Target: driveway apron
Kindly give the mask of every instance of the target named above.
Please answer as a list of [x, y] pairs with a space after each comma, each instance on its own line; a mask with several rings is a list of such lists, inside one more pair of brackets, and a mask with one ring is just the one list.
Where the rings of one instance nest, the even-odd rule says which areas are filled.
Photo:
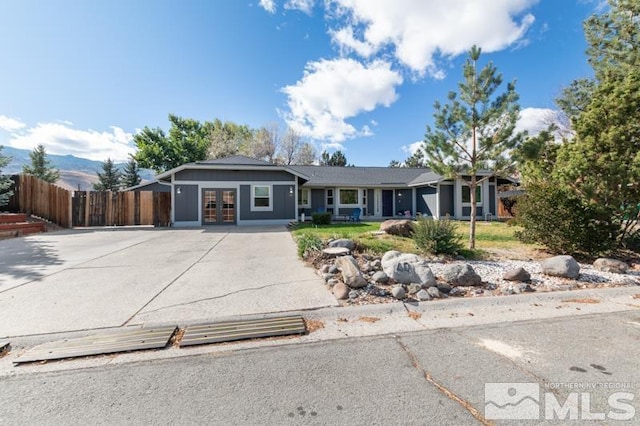
[[42, 234], [0, 242], [0, 311], [4, 314], [0, 326], [0, 337], [53, 333], [140, 324], [174, 323], [178, 325], [213, 320], [233, 315], [256, 314], [309, 309], [336, 305], [336, 300], [327, 290], [318, 276], [297, 258], [295, 245], [290, 234], [283, 227], [216, 227], [192, 229], [126, 229], [74, 230]]

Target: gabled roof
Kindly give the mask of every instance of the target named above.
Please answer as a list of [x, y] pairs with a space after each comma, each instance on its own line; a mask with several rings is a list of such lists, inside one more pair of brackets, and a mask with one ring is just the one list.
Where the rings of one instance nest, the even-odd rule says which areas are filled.
[[276, 166], [273, 164], [265, 161], [252, 158], [240, 155], [201, 161], [199, 161], [194, 164], [228, 165], [240, 165], [247, 166], [245, 165], [268, 166]]
[[400, 168], [378, 167], [350, 167], [328, 166], [316, 166], [310, 165], [306, 166], [294, 165], [288, 168], [308, 177], [307, 186], [387, 186], [391, 187], [404, 186], [408, 185], [412, 182], [416, 181], [424, 184], [436, 182], [442, 177], [423, 168]]

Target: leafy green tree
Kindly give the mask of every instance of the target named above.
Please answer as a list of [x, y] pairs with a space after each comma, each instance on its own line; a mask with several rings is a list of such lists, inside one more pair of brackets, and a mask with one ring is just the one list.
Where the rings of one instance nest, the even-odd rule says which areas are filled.
[[101, 191], [118, 191], [121, 186], [121, 172], [117, 168], [112, 160], [109, 157], [102, 165], [103, 172], [97, 172], [99, 182], [93, 185], [94, 190]]
[[31, 165], [23, 165], [23, 173], [31, 175], [50, 183], [55, 183], [60, 177], [59, 171], [52, 166], [50, 161], [47, 157], [46, 151], [44, 145], [39, 145], [29, 154], [31, 161]]
[[139, 173], [139, 167], [137, 163], [134, 158], [130, 158], [125, 166], [124, 171], [122, 175], [121, 182], [122, 187], [129, 188], [141, 184], [141, 177]]
[[[596, 255], [617, 248], [638, 248], [640, 231], [636, 225], [640, 206], [640, 118], [640, 3], [634, 0], [609, 0], [609, 7], [604, 13], [591, 16], [583, 23], [588, 44], [588, 57], [594, 71], [594, 78], [590, 80], [577, 80], [564, 90], [557, 104], [571, 120], [574, 137], [561, 144], [550, 145], [541, 151], [549, 160], [545, 168], [539, 160], [529, 162], [533, 169], [523, 168], [528, 193], [535, 191], [536, 196], [528, 196], [518, 203], [518, 220], [525, 229], [525, 235], [558, 251]], [[581, 229], [573, 229], [570, 224], [576, 222]], [[563, 222], [559, 217], [571, 218]]]
[[446, 104], [435, 102], [434, 128], [427, 126], [423, 148], [426, 154], [426, 165], [436, 172], [450, 179], [462, 178], [470, 188], [471, 214], [469, 237], [469, 249], [475, 249], [476, 208], [476, 187], [491, 176], [477, 177], [480, 170], [492, 170], [492, 176], [512, 174], [516, 164], [509, 154], [520, 144], [523, 134], [514, 132], [519, 113], [518, 96], [515, 90], [515, 83], [508, 83], [505, 93], [496, 93], [504, 81], [491, 61], [482, 69], [478, 71], [478, 63], [482, 50], [474, 45], [471, 49], [463, 70], [464, 81], [459, 84], [459, 93], [450, 92]]
[[5, 206], [8, 202], [10, 197], [13, 193], [11, 190], [12, 185], [12, 181], [9, 177], [2, 174], [2, 169], [8, 165], [11, 160], [11, 158], [2, 154], [3, 147], [0, 144], [0, 207]]
[[204, 160], [207, 156], [207, 151], [210, 144], [208, 127], [193, 119], [186, 119], [170, 114], [169, 119], [171, 126], [167, 135], [160, 127], [152, 129], [145, 126], [142, 131], [134, 135], [134, 142], [138, 149], [135, 158], [140, 167], [150, 168], [158, 172], [162, 172], [186, 163]]
[[326, 151], [322, 151], [321, 157], [320, 164], [328, 166], [336, 166], [347, 167], [347, 159], [343, 152], [339, 150], [330, 154]]
[[391, 160], [388, 166], [390, 168], [398, 168], [402, 167], [402, 163], [401, 163], [397, 160]]

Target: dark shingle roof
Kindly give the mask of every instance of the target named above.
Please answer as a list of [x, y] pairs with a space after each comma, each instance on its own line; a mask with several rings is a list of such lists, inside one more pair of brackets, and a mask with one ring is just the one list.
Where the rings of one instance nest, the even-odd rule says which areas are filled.
[[429, 171], [429, 169], [417, 168], [362, 167], [313, 166], [312, 165], [306, 166], [295, 165], [288, 168], [308, 177], [307, 186], [392, 186], [404, 186], [413, 183], [430, 183], [440, 180], [441, 176]]
[[233, 156], [222, 158], [200, 161], [199, 161], [194, 164], [220, 165], [232, 165], [255, 166], [273, 166], [273, 164], [268, 162], [244, 156], [238, 155], [237, 156]]

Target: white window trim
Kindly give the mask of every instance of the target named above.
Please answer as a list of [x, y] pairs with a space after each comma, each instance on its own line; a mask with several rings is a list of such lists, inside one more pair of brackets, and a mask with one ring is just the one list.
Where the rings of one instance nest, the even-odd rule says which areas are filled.
[[[251, 185], [251, 200], [250, 211], [254, 212], [258, 212], [273, 211], [273, 185], [258, 184], [260, 185]], [[269, 206], [265, 207], [255, 207], [255, 187], [265, 187], [269, 188]], [[267, 198], [265, 197], [256, 197], [259, 198]]]
[[[481, 184], [476, 187], [480, 189], [480, 195], [481, 193], [480, 201], [476, 200], [476, 206], [481, 206], [483, 205], [484, 193], [485, 192], [482, 184]], [[462, 201], [463, 197], [461, 192], [460, 200], [461, 198], [461, 205], [467, 207], [467, 206], [471, 206], [471, 202], [470, 201], [468, 202]], [[469, 193], [470, 191], [470, 186], [466, 184], [462, 183], [461, 186], [463, 188], [465, 187], [469, 189]], [[463, 190], [462, 188], [461, 191]]]
[[[340, 207], [359, 207], [362, 205], [358, 202], [360, 201], [361, 193], [359, 189], [357, 188], [338, 188], [337, 201], [337, 205]], [[353, 191], [355, 190], [356, 192], [356, 203], [350, 204], [343, 204], [341, 198], [341, 192], [344, 191]], [[335, 201], [334, 199], [334, 204], [336, 204]]]
[[300, 208], [311, 208], [311, 190], [308, 188], [298, 188], [299, 191], [307, 192], [307, 203], [303, 204], [301, 202], [301, 197], [299, 197], [298, 202], [299, 203], [298, 206]]

